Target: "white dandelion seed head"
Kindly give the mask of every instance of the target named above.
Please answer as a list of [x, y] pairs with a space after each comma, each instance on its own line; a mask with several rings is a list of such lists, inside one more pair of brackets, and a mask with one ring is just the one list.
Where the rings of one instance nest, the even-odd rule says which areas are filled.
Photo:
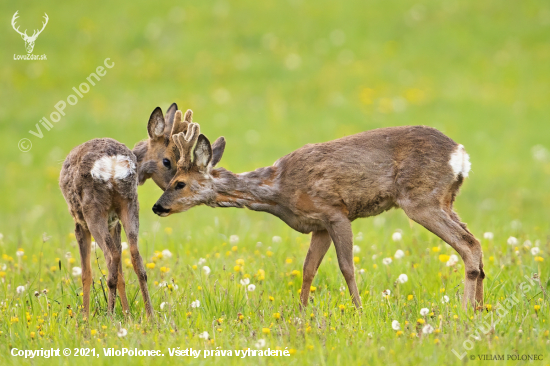
[[246, 286], [250, 283], [250, 279], [248, 278], [244, 278], [240, 280], [240, 284], [244, 286]]
[[399, 249], [395, 252], [394, 256], [396, 259], [400, 259], [404, 257], [405, 255], [404, 251], [400, 249]]
[[443, 304], [444, 303], [448, 303], [450, 299], [449, 298], [447, 295], [444, 295], [442, 299]]
[[398, 231], [397, 231], [392, 234], [392, 240], [395, 242], [401, 241], [402, 239], [402, 233]]
[[167, 285], [166, 281], [163, 281], [159, 283], [158, 287], [162, 288], [163, 287], [167, 287]]
[[358, 241], [362, 241], [363, 239], [363, 234], [364, 233], [360, 232], [356, 235], [355, 240]]
[[200, 306], [200, 301], [198, 300], [193, 301], [191, 303], [191, 307], [194, 308], [199, 308]]
[[17, 250], [16, 252], [16, 256], [18, 257], [22, 257], [24, 255], [24, 251], [22, 250]]
[[355, 245], [353, 247], [353, 253], [358, 253], [362, 250], [361, 249], [359, 246]]
[[346, 287], [345, 286], [341, 286], [339, 289], [340, 292], [344, 292], [346, 289]]
[[507, 240], [507, 244], [513, 246], [517, 245], [518, 243], [518, 239], [512, 236], [510, 236]]
[[392, 263], [392, 259], [389, 257], [385, 258], [382, 261], [382, 262], [384, 265], [388, 265]]
[[210, 274], [211, 270], [208, 266], [203, 266], [202, 268], [204, 273], [208, 276]]
[[91, 250], [94, 251], [95, 251], [98, 246], [96, 242], [94, 241], [92, 241], [91, 244]]
[[204, 264], [205, 262], [206, 264], [206, 259], [204, 258], [200, 258], [197, 263], [199, 266]]
[[365, 269], [360, 269], [359, 272], [360, 274], [364, 274], [366, 272]]
[[372, 260], [376, 260], [377, 256], [375, 253], [372, 257]]
[[229, 239], [230, 244], [234, 245], [238, 243], [239, 241], [239, 236], [237, 235], [231, 235]]
[[273, 236], [272, 238], [272, 242], [275, 243], [280, 243], [282, 242], [282, 238], [279, 236]]
[[173, 284], [173, 288], [174, 290], [178, 290], [179, 288], [179, 286], [177, 284]]
[[400, 274], [398, 278], [398, 282], [402, 284], [407, 282], [408, 280], [408, 276], [405, 274]]
[[420, 315], [423, 316], [425, 316], [429, 314], [429, 309], [427, 308], [422, 308], [420, 311]]
[[128, 249], [128, 247], [129, 247], [127, 242], [121, 242], [121, 247], [122, 251], [124, 251]]
[[2, 270], [3, 271], [5, 271], [7, 269], [7, 265], [6, 264], [2, 264], [0, 267]]
[[540, 253], [540, 249], [538, 247], [535, 247], [531, 248], [531, 253], [532, 255], [536, 255]]
[[72, 257], [72, 253], [70, 252], [66, 252], [65, 257], [66, 259], [70, 259]]
[[459, 260], [458, 256], [454, 254], [453, 254], [448, 258], [450, 259], [446, 262], [446, 266], [451, 267], [457, 264]]
[[494, 234], [491, 232], [485, 232], [483, 235], [484, 239], [491, 240], [495, 239], [494, 238]]
[[172, 257], [172, 253], [167, 249], [164, 249], [162, 252], [162, 256], [165, 258], [170, 258]]
[[392, 323], [392, 329], [397, 330], [395, 331], [400, 330], [400, 325], [399, 321], [395, 320], [393, 320]]
[[250, 293], [251, 292], [255, 291], [256, 287], [254, 284], [250, 284], [247, 289]]
[[258, 348], [264, 348], [266, 345], [266, 340], [264, 339], [260, 339], [255, 343], [255, 347]]
[[120, 328], [120, 329], [117, 334], [117, 336], [122, 338], [123, 337], [127, 336], [128, 332], [125, 328]]
[[73, 267], [72, 270], [72, 275], [75, 276], [80, 276], [82, 273], [82, 269], [79, 267]]
[[167, 304], [166, 302], [162, 302], [160, 305], [160, 308], [162, 311]]
[[433, 326], [429, 325], [431, 324], [426, 324], [422, 329], [422, 333], [425, 334], [431, 334], [434, 330]]
[[391, 295], [391, 291], [388, 289], [387, 289], [383, 291], [382, 294], [384, 296], [389, 296]]
[[199, 333], [199, 338], [207, 340], [209, 339], [209, 333], [206, 331]]

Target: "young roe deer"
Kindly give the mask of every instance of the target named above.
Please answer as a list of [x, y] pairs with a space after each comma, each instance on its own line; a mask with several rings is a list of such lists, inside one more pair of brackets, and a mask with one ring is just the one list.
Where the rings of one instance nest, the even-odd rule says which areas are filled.
[[399, 207], [413, 220], [441, 238], [458, 252], [465, 264], [465, 283], [463, 307], [481, 305], [483, 301], [483, 281], [484, 277], [481, 245], [453, 210], [453, 203], [460, 187], [470, 171], [469, 157], [463, 147], [435, 129], [422, 126], [408, 126], [377, 129], [356, 134], [325, 143], [309, 144], [279, 159], [271, 166], [240, 174], [235, 174], [222, 168], [213, 169], [221, 159], [226, 142], [221, 136], [212, 147], [204, 135], [199, 136], [194, 152], [194, 161], [190, 161], [190, 147], [181, 133], [173, 136], [183, 158], [178, 163], [177, 172], [164, 193], [153, 207], [153, 211], [161, 216], [184, 211], [201, 204], [213, 207], [244, 207], [273, 214], [301, 233], [312, 233], [310, 246], [304, 263], [301, 302], [303, 306], [307, 305], [312, 282], [320, 264], [333, 240], [339, 264], [356, 307], [362, 307], [354, 276], [352, 221], [358, 218], [377, 215], [392, 208]]
[[138, 249], [139, 209], [137, 186], [144, 183], [146, 179], [151, 178], [164, 190], [177, 170], [174, 164], [180, 157], [170, 137], [173, 133], [185, 132], [191, 125], [192, 111], [188, 109], [183, 122], [181, 111], [177, 111], [177, 104], [172, 104], [164, 118], [160, 107], [156, 108], [151, 115], [148, 125], [149, 140], [138, 143], [132, 152], [124, 144], [109, 138], [93, 139], [74, 148], [65, 159], [60, 175], [60, 187], [75, 223], [75, 235], [79, 245], [82, 269], [83, 305], [85, 317], [89, 318], [90, 287], [93, 281], [91, 263], [91, 236], [93, 236], [104, 254], [108, 269], [107, 284], [109, 288], [108, 311], [112, 314], [115, 303], [117, 286], [124, 313], [128, 312], [129, 308], [126, 294], [121, 262], [121, 221], [127, 236], [133, 266], [138, 278], [147, 314], [150, 318], [153, 313], [147, 286], [147, 275]]

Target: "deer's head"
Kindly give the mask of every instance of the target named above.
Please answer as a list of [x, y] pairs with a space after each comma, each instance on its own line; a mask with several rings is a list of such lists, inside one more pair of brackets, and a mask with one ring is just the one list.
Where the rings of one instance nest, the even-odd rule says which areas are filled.
[[11, 23], [14, 30], [21, 35], [22, 38], [25, 42], [25, 46], [28, 53], [32, 53], [34, 47], [35, 41], [38, 36], [44, 29], [48, 22], [48, 17], [46, 13], [45, 14], [44, 18], [45, 22], [42, 23], [43, 25], [41, 30], [34, 30], [33, 34], [30, 36], [27, 35], [26, 30], [24, 32], [20, 32], [18, 27], [16, 27], [16, 20], [18, 17], [18, 12], [17, 10], [13, 17]]
[[192, 122], [192, 111], [188, 109], [182, 121], [182, 113], [174, 102], [169, 108], [164, 117], [160, 107], [157, 107], [152, 113], [149, 119], [148, 126], [148, 139], [137, 143], [133, 150], [138, 162], [139, 184], [143, 184], [148, 178], [152, 178], [155, 183], [164, 191], [176, 173], [177, 167], [177, 163], [180, 158], [180, 151], [176, 146], [174, 141], [171, 137], [175, 134], [187, 132], [189, 125], [197, 125]]
[[[180, 159], [177, 165], [177, 171], [166, 190], [153, 207], [153, 211], [160, 216], [164, 217], [171, 214], [185, 211], [195, 206], [214, 202], [216, 198], [216, 193], [214, 189], [214, 178], [212, 168], [221, 160], [225, 147], [225, 138], [219, 137], [212, 146], [208, 139], [202, 134], [199, 135], [199, 126], [191, 126], [186, 134], [180, 133], [172, 137], [176, 145], [180, 151]], [[196, 140], [196, 144], [193, 155], [193, 160], [191, 160], [191, 151]]]

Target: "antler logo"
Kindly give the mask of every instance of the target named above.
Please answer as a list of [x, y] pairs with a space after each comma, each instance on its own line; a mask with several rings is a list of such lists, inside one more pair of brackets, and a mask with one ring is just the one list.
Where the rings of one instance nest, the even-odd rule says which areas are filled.
[[18, 12], [17, 10], [13, 17], [11, 23], [14, 30], [21, 35], [21, 36], [25, 42], [25, 46], [28, 53], [32, 53], [35, 43], [35, 41], [38, 36], [44, 29], [48, 22], [48, 17], [46, 13], [44, 17], [46, 21], [42, 23], [43, 25], [41, 30], [34, 30], [32, 36], [28, 36], [26, 33], [27, 29], [23, 32], [19, 32], [19, 27], [16, 28], [16, 20], [18, 17]]

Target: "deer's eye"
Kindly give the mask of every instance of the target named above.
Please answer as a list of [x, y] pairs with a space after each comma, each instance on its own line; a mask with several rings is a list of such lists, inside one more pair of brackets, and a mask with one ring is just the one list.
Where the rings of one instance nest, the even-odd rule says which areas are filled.
[[166, 158], [164, 159], [163, 160], [163, 165], [168, 168], [172, 167], [171, 166], [170, 160]]
[[179, 182], [175, 185], [175, 189], [178, 190], [183, 189], [186, 185], [187, 184], [183, 182]]

